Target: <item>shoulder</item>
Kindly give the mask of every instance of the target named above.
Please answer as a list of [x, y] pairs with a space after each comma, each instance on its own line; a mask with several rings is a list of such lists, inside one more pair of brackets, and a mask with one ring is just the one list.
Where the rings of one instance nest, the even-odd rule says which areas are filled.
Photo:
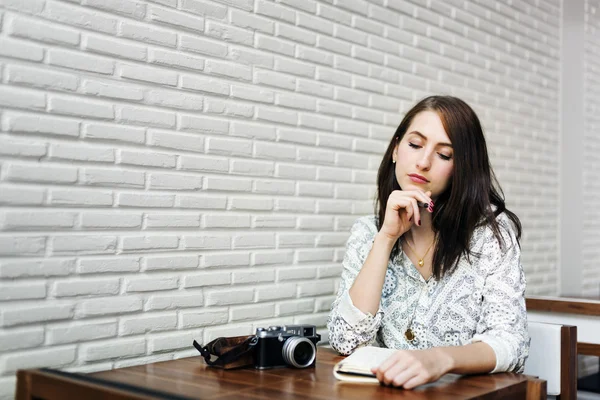
[[366, 215], [368, 216], [363, 216], [356, 219], [351, 228], [350, 232], [350, 236], [348, 240], [349, 243], [364, 243], [372, 241], [374, 237], [378, 231], [377, 224], [377, 219], [375, 215]]
[[498, 241], [498, 238], [490, 224], [483, 224], [477, 227], [474, 231], [471, 238], [471, 248], [473, 249], [480, 246], [489, 247], [509, 248], [514, 246], [518, 246], [518, 242], [515, 229], [512, 222], [509, 218], [506, 213], [500, 213], [496, 218], [496, 222], [498, 226], [501, 242]]

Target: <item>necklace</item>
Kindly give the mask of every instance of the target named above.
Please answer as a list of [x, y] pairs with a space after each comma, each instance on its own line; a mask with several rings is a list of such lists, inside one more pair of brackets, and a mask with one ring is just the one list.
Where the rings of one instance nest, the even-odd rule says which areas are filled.
[[428, 283], [432, 276], [430, 276], [426, 281], [421, 290], [417, 299], [417, 301], [411, 317], [409, 323], [407, 324], [407, 328], [405, 332], [405, 336], [406, 338], [409, 342], [414, 340], [416, 336], [411, 328], [412, 328], [412, 324], [415, 317], [416, 311], [418, 307], [421, 296], [425, 288], [427, 287]]
[[406, 239], [402, 240], [406, 243], [415, 256], [417, 256], [418, 260], [418, 265], [419, 267], [423, 267], [424, 265], [424, 260], [431, 248], [432, 247], [435, 240], [433, 241], [427, 249], [425, 253], [422, 257], [419, 257], [419, 256], [415, 250], [408, 242]]

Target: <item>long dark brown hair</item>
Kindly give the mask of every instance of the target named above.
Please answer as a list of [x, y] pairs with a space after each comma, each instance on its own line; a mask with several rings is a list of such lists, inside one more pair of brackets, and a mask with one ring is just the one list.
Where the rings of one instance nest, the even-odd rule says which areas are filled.
[[[505, 245], [496, 217], [504, 212], [515, 227], [518, 246], [522, 230], [519, 218], [506, 208], [503, 193], [493, 171], [489, 161], [485, 139], [479, 119], [470, 106], [458, 98], [449, 96], [430, 96], [420, 101], [407, 113], [398, 127], [385, 153], [378, 172], [377, 182], [378, 188], [375, 212], [378, 217], [378, 230], [383, 226], [388, 198], [393, 191], [401, 189], [398, 183], [392, 158], [395, 147], [402, 139], [415, 116], [424, 111], [434, 111], [439, 117], [453, 145], [454, 171], [449, 185], [436, 201], [433, 214], [433, 230], [437, 237], [433, 257], [433, 276], [438, 280], [447, 274], [452, 272], [457, 265], [461, 255], [471, 256], [470, 241], [474, 231], [478, 226], [487, 225], [491, 228], [501, 247]], [[399, 254], [400, 242], [398, 239], [391, 253], [391, 259]]]

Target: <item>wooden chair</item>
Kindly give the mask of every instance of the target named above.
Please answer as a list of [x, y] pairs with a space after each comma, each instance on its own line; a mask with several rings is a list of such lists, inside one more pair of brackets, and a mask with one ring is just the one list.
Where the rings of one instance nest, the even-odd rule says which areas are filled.
[[545, 398], [546, 394], [554, 396], [561, 400], [575, 400], [577, 396], [577, 326], [572, 326], [529, 321], [528, 325], [531, 341], [529, 357], [526, 362], [524, 373], [528, 375], [533, 375], [547, 381], [547, 393], [532, 386], [528, 389], [528, 399], [536, 399]]

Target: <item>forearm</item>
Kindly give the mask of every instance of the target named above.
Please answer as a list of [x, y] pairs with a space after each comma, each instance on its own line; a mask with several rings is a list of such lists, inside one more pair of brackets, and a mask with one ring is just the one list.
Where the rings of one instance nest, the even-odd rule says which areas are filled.
[[375, 237], [373, 245], [369, 254], [364, 264], [349, 291], [350, 297], [354, 306], [364, 313], [368, 313], [375, 315], [379, 307], [384, 282], [391, 251], [395, 243], [395, 240], [384, 235], [378, 233]]
[[486, 373], [490, 372], [496, 367], [496, 356], [493, 349], [487, 344], [483, 342], [479, 342], [461, 346], [439, 347], [433, 349], [440, 352], [440, 358], [444, 360], [445, 368], [445, 373], [469, 374]]

